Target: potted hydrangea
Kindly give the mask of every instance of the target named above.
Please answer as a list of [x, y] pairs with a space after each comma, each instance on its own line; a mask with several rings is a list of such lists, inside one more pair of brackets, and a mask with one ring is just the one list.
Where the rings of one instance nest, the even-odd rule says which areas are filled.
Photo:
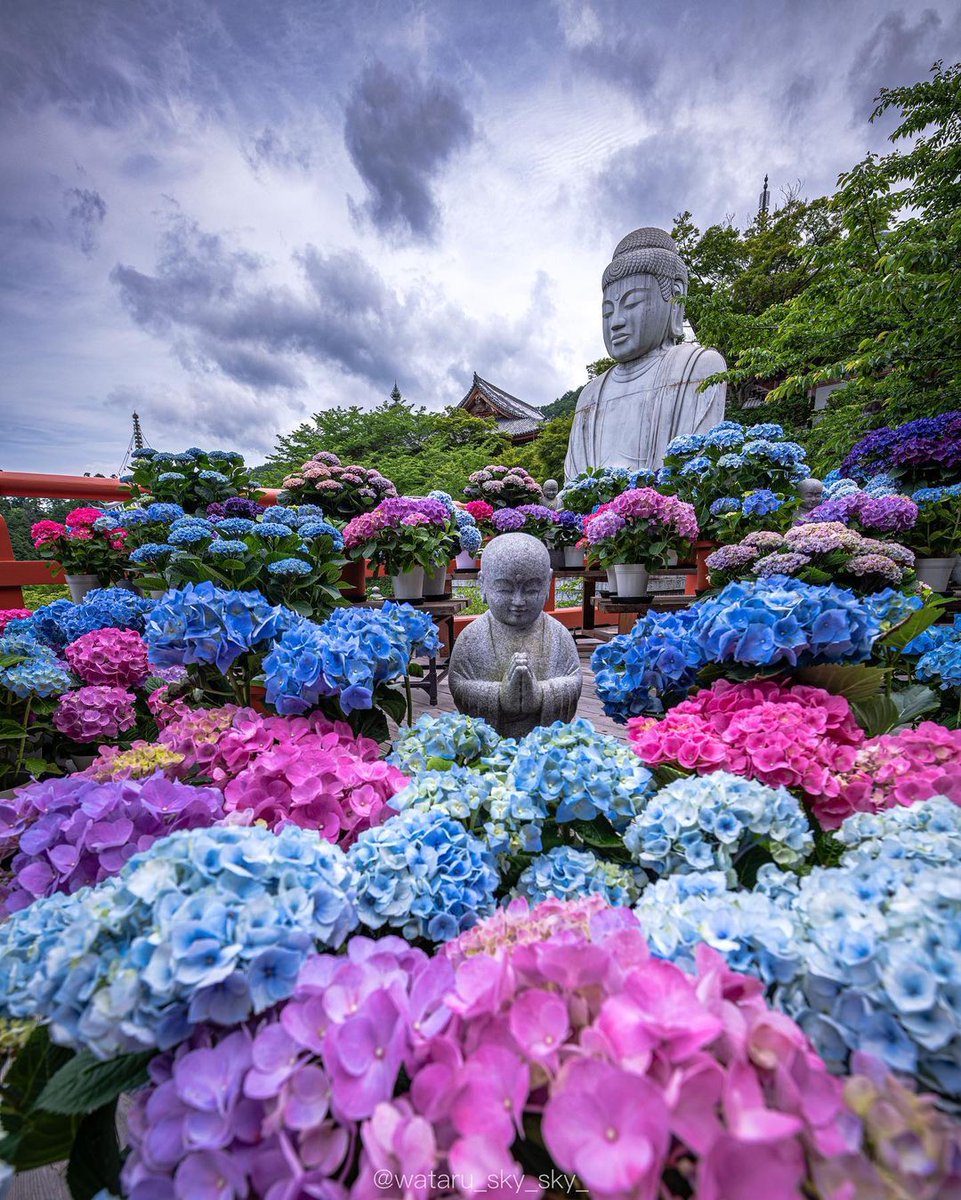
[[345, 548], [350, 554], [380, 562], [392, 578], [395, 597], [403, 600], [419, 599], [423, 597], [425, 571], [450, 560], [453, 542], [448, 511], [441, 501], [431, 498], [398, 497], [385, 500], [370, 513], [362, 513], [351, 520], [344, 529]]
[[499, 465], [490, 465], [471, 474], [463, 493], [470, 500], [482, 499], [490, 503], [494, 509], [511, 507], [542, 502], [544, 497], [541, 487], [524, 468]]
[[917, 556], [915, 567], [919, 580], [937, 591], [946, 591], [961, 550], [961, 483], [943, 487], [927, 487], [916, 490], [911, 499], [917, 510], [917, 518], [913, 526], [901, 535], [903, 542], [913, 550]]
[[961, 477], [961, 412], [955, 411], [909, 421], [899, 426], [872, 430], [857, 442], [842, 463], [841, 470], [843, 475], [866, 484], [880, 477], [898, 483], [902, 489], [936, 488], [946, 481], [950, 482]]
[[378, 471], [355, 464], [343, 465], [339, 457], [332, 452], [320, 451], [283, 480], [280, 502], [299, 504], [308, 502], [320, 506], [328, 517], [346, 521], [358, 515], [373, 511], [383, 500], [397, 497], [396, 486]]
[[91, 507], [81, 506], [68, 513], [63, 524], [50, 520], [42, 520], [31, 526], [31, 536], [35, 548], [42, 558], [50, 560], [54, 569], [61, 564], [73, 600], [78, 603], [87, 592], [101, 585], [107, 586], [122, 578], [127, 565], [126, 531], [121, 527], [114, 514]]
[[235, 496], [248, 494], [258, 486], [251, 482], [241, 454], [232, 451], [216, 450], [208, 451], [193, 447], [179, 453], [163, 452], [148, 448], [133, 451], [133, 472], [122, 480], [129, 485], [133, 499], [148, 497], [155, 502], [169, 502], [178, 504], [188, 513], [203, 513], [210, 504], [224, 501]]
[[688, 543], [696, 540], [698, 529], [693, 506], [673, 496], [665, 496], [650, 487], [626, 491], [585, 519], [585, 535], [587, 544], [605, 568], [614, 567], [617, 592], [620, 597], [638, 597], [645, 594], [649, 569], [667, 565], [670, 555], [683, 553]]
[[768, 530], [751, 533], [738, 544], [720, 547], [707, 558], [712, 585], [721, 586], [736, 579], [755, 579], [776, 576], [789, 576], [814, 585], [839, 584], [861, 594], [870, 594], [890, 587], [903, 588], [914, 580], [912, 551], [896, 542], [867, 538], [838, 522], [816, 522], [796, 525], [784, 534]]
[[647, 486], [653, 486], [656, 482], [655, 472], [646, 471], [633, 472], [621, 467], [605, 467], [601, 468], [591, 468], [579, 474], [565, 484], [558, 497], [558, 503], [565, 509], [583, 516], [591, 513], [601, 505], [609, 502], [627, 490]]
[[491, 524], [495, 535], [512, 532], [524, 532], [548, 544], [552, 538], [554, 530], [556, 513], [542, 504], [535, 503], [496, 509], [491, 518]]
[[584, 568], [584, 550], [576, 545], [584, 536], [584, 516], [571, 510], [564, 509], [554, 514], [554, 524], [551, 533], [551, 544], [553, 553], [559, 551], [561, 555], [561, 566], [568, 569]]

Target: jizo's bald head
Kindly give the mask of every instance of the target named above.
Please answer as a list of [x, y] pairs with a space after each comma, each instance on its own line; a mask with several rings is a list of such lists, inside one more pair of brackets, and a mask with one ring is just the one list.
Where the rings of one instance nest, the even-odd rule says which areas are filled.
[[548, 593], [552, 574], [548, 552], [543, 543], [527, 534], [509, 533], [493, 538], [484, 549], [478, 581], [482, 595], [495, 619], [505, 625], [523, 628], [532, 624], [543, 610]]

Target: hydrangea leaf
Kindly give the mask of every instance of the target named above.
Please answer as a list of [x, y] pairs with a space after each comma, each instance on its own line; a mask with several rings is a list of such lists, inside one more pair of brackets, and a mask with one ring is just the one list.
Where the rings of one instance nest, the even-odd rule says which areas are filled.
[[59, 1069], [46, 1084], [37, 1101], [37, 1106], [49, 1112], [68, 1115], [89, 1113], [115, 1100], [122, 1092], [134, 1089], [147, 1080], [146, 1065], [156, 1052], [150, 1051], [124, 1055], [107, 1061], [99, 1060], [92, 1052], [85, 1050], [78, 1053]]
[[877, 696], [883, 688], [888, 672], [884, 668], [856, 665], [821, 664], [802, 668], [796, 672], [796, 677], [799, 682], [822, 688], [830, 693], [846, 697], [850, 702], [868, 700]]

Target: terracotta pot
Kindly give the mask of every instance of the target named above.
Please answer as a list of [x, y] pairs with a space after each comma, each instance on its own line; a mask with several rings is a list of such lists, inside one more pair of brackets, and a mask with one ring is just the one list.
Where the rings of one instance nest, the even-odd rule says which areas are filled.
[[696, 566], [695, 587], [696, 592], [704, 591], [710, 586], [709, 579], [709, 574], [706, 563], [707, 557], [722, 544], [716, 541], [703, 540], [694, 544]]
[[352, 600], [364, 599], [366, 595], [366, 570], [367, 564], [365, 559], [349, 560], [341, 570], [340, 581], [348, 586], [341, 592], [345, 599]]
[[250, 706], [259, 713], [267, 715], [273, 715], [266, 703], [266, 689], [263, 685], [251, 684], [250, 689]]

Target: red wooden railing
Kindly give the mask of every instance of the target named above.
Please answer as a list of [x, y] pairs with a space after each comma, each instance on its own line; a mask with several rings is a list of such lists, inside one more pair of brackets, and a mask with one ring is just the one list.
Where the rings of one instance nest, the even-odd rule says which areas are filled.
[[[130, 495], [129, 488], [115, 478], [109, 478], [0, 471], [0, 496], [58, 499], [75, 499], [79, 501], [122, 501]], [[59, 565], [46, 560], [15, 560], [6, 520], [0, 514], [0, 608], [18, 608], [23, 606], [22, 586], [28, 585], [62, 584], [66, 580]], [[556, 608], [553, 583], [547, 605], [548, 611], [569, 628], [578, 628], [582, 620], [582, 607]], [[264, 504], [276, 503], [278, 489], [262, 489], [261, 499]], [[470, 616], [457, 616], [455, 620], [455, 636], [474, 618]], [[605, 624], [611, 619], [602, 615], [597, 624]]]

